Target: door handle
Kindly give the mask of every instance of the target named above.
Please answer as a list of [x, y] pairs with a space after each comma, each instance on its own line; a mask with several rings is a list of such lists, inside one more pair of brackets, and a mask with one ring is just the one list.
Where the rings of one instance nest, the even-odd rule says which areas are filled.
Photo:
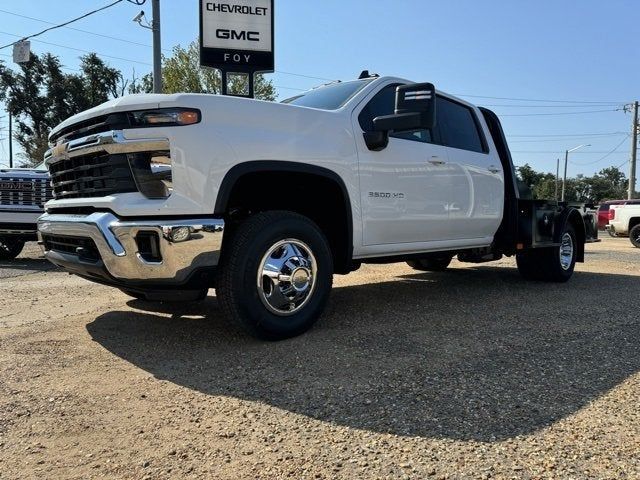
[[444, 165], [446, 162], [440, 157], [436, 156], [432, 156], [428, 161], [430, 163], [434, 165]]
[[500, 168], [497, 167], [493, 165], [492, 165], [488, 167], [489, 172], [495, 174], [499, 172], [500, 172]]

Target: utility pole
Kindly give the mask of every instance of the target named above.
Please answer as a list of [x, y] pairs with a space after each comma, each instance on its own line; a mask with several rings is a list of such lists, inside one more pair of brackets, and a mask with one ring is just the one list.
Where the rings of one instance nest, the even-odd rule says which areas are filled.
[[561, 201], [565, 202], [565, 188], [567, 175], [568, 155], [569, 151], [565, 149], [564, 175], [563, 177], [562, 188]]
[[638, 108], [639, 102], [635, 101], [633, 105], [633, 118], [631, 138], [631, 154], [630, 163], [629, 176], [628, 199], [633, 199], [634, 194], [636, 179], [637, 144], [638, 142]]
[[559, 178], [560, 159], [558, 158], [557, 158], [557, 164], [555, 182], [555, 196], [554, 198], [557, 202], [558, 200], [559, 180]]
[[152, 0], [152, 21], [153, 43], [153, 93], [163, 93], [161, 61], [161, 34], [160, 11], [160, 0]]
[[8, 138], [9, 144], [9, 167], [13, 169], [13, 158], [12, 137], [12, 116], [10, 111], [8, 115], [9, 121], [8, 119], [9, 124], [8, 128], [9, 132]]

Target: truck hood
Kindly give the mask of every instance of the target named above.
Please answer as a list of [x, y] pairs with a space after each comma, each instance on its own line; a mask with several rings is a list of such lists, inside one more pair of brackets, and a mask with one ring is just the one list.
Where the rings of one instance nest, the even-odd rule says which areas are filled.
[[44, 179], [48, 178], [48, 172], [45, 170], [41, 170], [21, 168], [12, 168], [8, 169], [0, 169], [0, 179], [14, 179], [18, 178], [27, 179]]
[[[254, 104], [273, 105], [277, 103], [259, 100], [208, 94], [178, 93], [176, 94], [140, 94], [130, 95], [114, 99], [72, 116], [56, 126], [50, 133], [49, 137], [53, 136], [58, 132], [70, 126], [98, 117], [118, 112], [141, 110], [177, 106], [199, 108], [203, 104], [208, 104], [213, 101], [222, 108], [226, 108], [246, 102]], [[300, 107], [286, 106], [291, 109]]]
[[137, 94], [135, 95], [130, 95], [114, 99], [72, 116], [56, 126], [50, 133], [50, 137], [62, 129], [74, 124], [100, 116], [116, 112], [136, 110], [152, 108], [158, 108], [161, 98], [169, 96], [160, 94]]

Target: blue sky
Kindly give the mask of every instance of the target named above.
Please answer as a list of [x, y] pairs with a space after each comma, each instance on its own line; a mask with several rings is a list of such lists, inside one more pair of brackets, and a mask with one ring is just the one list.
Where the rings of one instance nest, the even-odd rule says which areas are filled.
[[[555, 161], [567, 149], [585, 143], [592, 144], [570, 155], [569, 175], [592, 173], [608, 166], [625, 164], [629, 157], [630, 114], [621, 111], [624, 104], [640, 98], [640, 73], [637, 30], [640, 2], [633, 0], [530, 1], [478, 0], [421, 1], [327, 0], [322, 1], [276, 0], [276, 73], [271, 76], [282, 98], [330, 79], [352, 79], [364, 68], [381, 74], [398, 75], [418, 81], [431, 81], [440, 89], [494, 109], [502, 119], [516, 164], [529, 163], [539, 170], [555, 171]], [[94, 51], [130, 77], [134, 69], [139, 77], [151, 69], [151, 33], [130, 20], [141, 8], [125, 1], [116, 6], [71, 25], [75, 28], [122, 39], [118, 40], [62, 28], [34, 39], [32, 49], [38, 53], [49, 51], [59, 56], [67, 68], [76, 70], [81, 50]], [[9, 12], [58, 23], [111, 2], [107, 0], [33, 0], [26, 2], [1, 0], [0, 9], [0, 44], [6, 44], [21, 36], [44, 29], [47, 24], [5, 13]], [[174, 45], [187, 43], [198, 36], [198, 0], [161, 0], [163, 48], [167, 54]], [[0, 50], [0, 59], [10, 63], [11, 49]], [[0, 144], [0, 162], [6, 159], [7, 142]], [[149, 0], [142, 8], [151, 16]], [[0, 120], [0, 128], [6, 127], [6, 117]], [[0, 138], [6, 137], [6, 130], [0, 130]]]

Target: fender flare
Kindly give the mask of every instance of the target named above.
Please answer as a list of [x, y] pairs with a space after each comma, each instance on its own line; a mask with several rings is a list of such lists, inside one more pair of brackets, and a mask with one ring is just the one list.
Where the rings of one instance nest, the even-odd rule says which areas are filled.
[[265, 160], [257, 160], [240, 163], [228, 170], [221, 183], [216, 200], [214, 215], [223, 216], [226, 212], [232, 191], [238, 180], [245, 175], [263, 172], [276, 173], [300, 173], [318, 176], [335, 182], [341, 190], [346, 210], [347, 248], [345, 264], [350, 264], [353, 257], [353, 215], [350, 195], [343, 180], [335, 171], [322, 167], [298, 162]]

